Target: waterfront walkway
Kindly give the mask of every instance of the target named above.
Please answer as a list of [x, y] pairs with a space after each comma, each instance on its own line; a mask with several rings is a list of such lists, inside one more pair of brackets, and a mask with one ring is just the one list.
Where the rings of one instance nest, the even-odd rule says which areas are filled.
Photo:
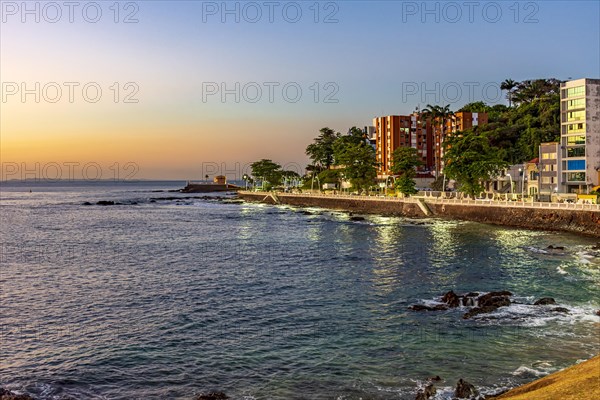
[[543, 202], [522, 201], [506, 200], [502, 201], [485, 199], [443, 198], [425, 194], [403, 198], [379, 195], [357, 195], [316, 193], [306, 192], [299, 193], [269, 192], [262, 192], [240, 191], [239, 194], [263, 195], [267, 197], [274, 195], [274, 201], [278, 197], [334, 198], [354, 200], [381, 202], [401, 202], [418, 204], [424, 202], [428, 204], [437, 204], [460, 205], [483, 207], [528, 208], [536, 209], [577, 210], [600, 211], [600, 204], [594, 204]]

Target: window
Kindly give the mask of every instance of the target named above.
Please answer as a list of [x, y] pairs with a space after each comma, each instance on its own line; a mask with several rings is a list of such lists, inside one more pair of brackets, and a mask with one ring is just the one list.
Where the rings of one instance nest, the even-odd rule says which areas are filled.
[[568, 161], [567, 162], [567, 170], [584, 170], [586, 169], [585, 164], [585, 160], [570, 160]]
[[581, 96], [585, 94], [585, 86], [577, 86], [579, 87], [575, 87], [567, 89], [567, 97], [574, 97]]
[[567, 125], [567, 134], [585, 132], [585, 123], [578, 123], [574, 124], [571, 124]]
[[568, 146], [573, 145], [581, 145], [586, 143], [586, 137], [582, 135], [577, 135], [579, 136], [573, 136], [567, 137], [567, 144]]
[[585, 157], [585, 147], [578, 147], [574, 148], [568, 148], [567, 151], [567, 157]]
[[570, 112], [567, 113], [567, 121], [572, 121], [585, 120], [585, 115], [586, 113], [583, 109], [582, 111], [578, 111]]
[[567, 103], [567, 110], [575, 109], [580, 108], [584, 108], [585, 106], [585, 98], [578, 98], [580, 99], [569, 100]]
[[545, 171], [554, 171], [555, 169], [555, 168], [554, 164], [544, 164], [542, 170]]
[[583, 172], [577, 172], [575, 173], [568, 173], [567, 176], [567, 180], [571, 182], [584, 182], [585, 180], [585, 173]]
[[556, 153], [552, 152], [553, 153], [542, 153], [542, 159], [556, 159]]

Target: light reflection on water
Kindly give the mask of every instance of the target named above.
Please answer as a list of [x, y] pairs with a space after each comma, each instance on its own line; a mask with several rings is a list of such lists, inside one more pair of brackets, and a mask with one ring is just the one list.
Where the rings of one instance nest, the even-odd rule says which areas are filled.
[[[526, 231], [462, 222], [435, 220], [414, 221], [368, 215], [365, 221], [350, 221], [346, 214], [311, 208], [308, 216], [291, 207], [229, 204], [199, 200], [149, 202], [148, 198], [168, 195], [138, 191], [132, 192], [113, 190], [28, 195], [14, 192], [9, 202], [2, 202], [0, 296], [2, 383], [39, 394], [43, 384], [49, 394], [70, 394], [76, 397], [139, 398], [192, 398], [194, 393], [220, 388], [236, 399], [245, 395], [272, 399], [389, 398], [414, 399], [416, 383], [431, 375], [443, 376], [450, 387], [460, 376], [484, 388], [531, 381], [531, 371], [550, 372], [598, 352], [599, 319], [592, 312], [600, 306], [596, 256], [588, 264], [580, 262], [595, 240], [575, 235]], [[523, 305], [510, 307], [503, 318], [462, 320], [463, 309], [429, 314], [408, 311], [408, 305], [432, 300], [449, 290], [466, 291], [512, 290], [522, 302], [549, 295], [571, 310], [569, 315], [539, 315]], [[82, 206], [82, 202], [100, 199], [126, 200], [135, 198], [139, 204], [109, 207]], [[566, 255], [550, 255], [539, 252], [551, 244], [566, 246]]]

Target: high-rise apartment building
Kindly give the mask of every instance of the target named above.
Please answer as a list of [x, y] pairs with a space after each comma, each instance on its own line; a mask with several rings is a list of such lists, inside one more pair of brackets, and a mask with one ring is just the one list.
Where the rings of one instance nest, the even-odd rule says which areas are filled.
[[561, 163], [560, 191], [564, 193], [587, 193], [591, 188], [600, 184], [599, 174], [600, 168], [600, 79], [579, 79], [565, 82], [561, 84], [560, 96], [561, 100], [561, 137], [559, 158]]
[[439, 176], [443, 169], [443, 149], [445, 137], [452, 135], [456, 133], [488, 122], [487, 113], [458, 112], [442, 122], [427, 120], [422, 113], [416, 112], [409, 115], [393, 115], [374, 118], [373, 123], [375, 129], [377, 161], [380, 165], [379, 175], [383, 177], [391, 174], [392, 160], [392, 153], [399, 147], [412, 147], [417, 149], [417, 153], [421, 158], [423, 165], [418, 169], [422, 173], [427, 173], [434, 177]]

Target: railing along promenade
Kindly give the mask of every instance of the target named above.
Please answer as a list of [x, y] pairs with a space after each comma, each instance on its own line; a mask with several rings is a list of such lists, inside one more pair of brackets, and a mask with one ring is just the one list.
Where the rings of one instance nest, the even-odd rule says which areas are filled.
[[[397, 202], [416, 203], [419, 199], [423, 200], [427, 203], [434, 204], [461, 205], [470, 206], [493, 207], [518, 208], [548, 209], [565, 210], [579, 210], [600, 211], [600, 204], [595, 204], [544, 202], [538, 202], [514, 200], [469, 199], [461, 198], [445, 198], [433, 196], [423, 195], [407, 197], [397, 197], [378, 195], [355, 195], [305, 192], [297, 193], [275, 192], [276, 197], [297, 197], [337, 199], [360, 200], [382, 202]], [[245, 194], [270, 196], [270, 192], [262, 192], [240, 191], [240, 194]]]

